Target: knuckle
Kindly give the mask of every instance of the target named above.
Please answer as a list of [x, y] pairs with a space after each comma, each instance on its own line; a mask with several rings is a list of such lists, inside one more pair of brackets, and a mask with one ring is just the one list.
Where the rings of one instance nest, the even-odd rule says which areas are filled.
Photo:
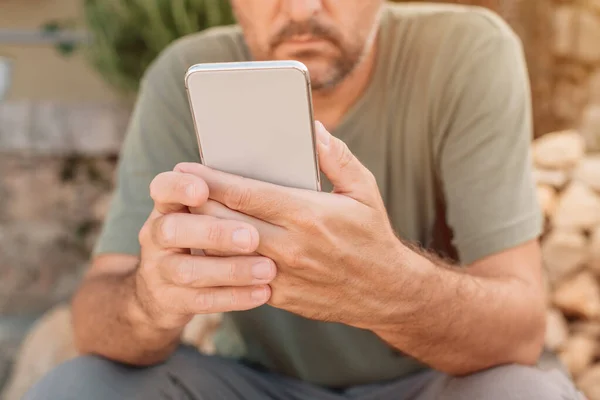
[[234, 262], [230, 262], [228, 265], [228, 276], [229, 282], [233, 283], [237, 283], [240, 279], [239, 266]]
[[320, 217], [315, 210], [307, 209], [296, 213], [294, 217], [294, 222], [296, 226], [300, 227], [303, 231], [308, 232], [315, 232], [319, 230], [320, 224]]
[[173, 279], [174, 283], [182, 285], [188, 285], [196, 280], [195, 271], [193, 261], [189, 258], [180, 258], [172, 268], [173, 272]]
[[141, 282], [146, 290], [153, 286], [148, 284], [149, 280], [152, 275], [153, 271], [156, 271], [158, 263], [155, 259], [144, 259], [140, 264], [137, 271], [136, 276], [138, 280], [138, 284]]
[[225, 235], [225, 229], [223, 225], [219, 222], [215, 222], [209, 224], [207, 228], [207, 238], [209, 242], [219, 247], [223, 244]]
[[250, 193], [249, 189], [239, 186], [231, 185], [225, 190], [224, 197], [225, 205], [229, 208], [234, 210], [238, 210], [245, 209], [249, 202], [250, 198]]
[[213, 290], [205, 290], [197, 295], [196, 300], [196, 305], [199, 311], [209, 311], [214, 307], [215, 294]]
[[138, 234], [138, 240], [140, 244], [142, 246], [150, 242], [151, 242], [151, 232], [150, 234], [151, 229], [149, 224], [147, 220], [143, 225]]
[[176, 216], [172, 214], [168, 214], [155, 219], [154, 239], [155, 243], [162, 247], [166, 248], [175, 246], [177, 235], [178, 224]]
[[143, 305], [146, 310], [155, 310], [162, 307], [161, 298], [159, 291], [160, 286], [157, 282], [157, 278], [153, 276], [155, 270], [154, 263], [145, 263], [136, 275], [136, 282], [135, 286], [136, 296]]
[[304, 252], [298, 246], [290, 245], [286, 250], [282, 257], [284, 262], [288, 266], [293, 267], [297, 267], [301, 265], [305, 257]]
[[373, 186], [377, 186], [377, 180], [375, 176], [372, 172], [372, 171], [366, 168], [364, 168], [366, 179], [368, 183], [369, 183]]
[[338, 155], [338, 164], [342, 169], [348, 166], [352, 161], [354, 157], [350, 150], [346, 144], [342, 142], [341, 144], [340, 142], [340, 149]]
[[285, 289], [280, 288], [278, 289], [273, 289], [269, 301], [271, 305], [282, 308], [288, 308], [291, 303], [293, 303], [290, 296], [290, 291]]
[[229, 300], [230, 304], [229, 305], [233, 308], [234, 308], [238, 305], [239, 301], [239, 296], [237, 291], [236, 288], [230, 288], [229, 291]]

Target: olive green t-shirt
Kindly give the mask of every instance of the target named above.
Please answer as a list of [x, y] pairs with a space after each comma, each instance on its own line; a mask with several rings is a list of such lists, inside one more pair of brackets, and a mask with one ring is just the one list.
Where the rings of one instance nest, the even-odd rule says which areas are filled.
[[[532, 130], [529, 83], [520, 41], [500, 18], [485, 9], [463, 6], [422, 4], [386, 4], [381, 23], [375, 71], [365, 92], [332, 133], [341, 139], [376, 177], [393, 226], [400, 237], [426, 245], [431, 243], [436, 215], [436, 193], [440, 193], [446, 205], [446, 221], [453, 231], [453, 244], [463, 265], [538, 237], [542, 224], [531, 174], [530, 145]], [[153, 177], [183, 161], [199, 162], [198, 148], [184, 85], [184, 74], [190, 65], [206, 62], [246, 61], [251, 59], [239, 27], [233, 26], [215, 28], [177, 40], [157, 58], [145, 75], [120, 158], [117, 190], [94, 253], [139, 254], [138, 232], [153, 207], [148, 188]], [[314, 321], [266, 305], [250, 311], [228, 313], [216, 341], [219, 354], [241, 357], [277, 372], [318, 384], [337, 387], [368, 383], [398, 378], [426, 367], [393, 349], [371, 332], [339, 324]], [[325, 181], [324, 191], [331, 186]]]

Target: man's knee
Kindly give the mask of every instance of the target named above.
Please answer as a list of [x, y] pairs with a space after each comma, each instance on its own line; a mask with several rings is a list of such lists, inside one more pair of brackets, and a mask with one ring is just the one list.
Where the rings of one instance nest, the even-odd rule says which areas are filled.
[[144, 370], [139, 369], [133, 374], [134, 369], [121, 365], [99, 357], [91, 356], [81, 356], [57, 366], [31, 388], [24, 398], [26, 400], [59, 399], [63, 400], [76, 399], [89, 399], [118, 398], [127, 392], [128, 388], [140, 381], [140, 374], [144, 374]]
[[558, 370], [546, 371], [533, 367], [514, 365], [507, 365], [494, 368], [461, 378], [450, 378], [443, 392], [448, 394], [448, 399], [456, 400], [482, 398], [493, 400], [503, 399], [510, 400], [581, 400], [582, 398], [569, 378]]

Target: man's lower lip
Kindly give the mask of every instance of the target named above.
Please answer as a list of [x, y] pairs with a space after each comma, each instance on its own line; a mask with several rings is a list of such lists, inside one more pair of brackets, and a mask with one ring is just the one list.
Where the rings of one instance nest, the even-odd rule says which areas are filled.
[[323, 43], [326, 41], [322, 39], [309, 39], [307, 40], [290, 40], [282, 42], [281, 44], [286, 45], [284, 44], [297, 45], [307, 45], [314, 44]]

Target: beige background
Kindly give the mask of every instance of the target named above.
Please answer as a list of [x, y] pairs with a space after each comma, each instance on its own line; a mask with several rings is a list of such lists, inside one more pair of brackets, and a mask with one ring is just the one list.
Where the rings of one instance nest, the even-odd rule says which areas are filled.
[[[111, 102], [117, 99], [117, 95], [86, 62], [80, 53], [66, 58], [61, 55], [51, 45], [36, 45], [8, 44], [0, 43], [0, 56], [7, 56], [13, 60], [13, 81], [6, 100], [45, 100], [70, 102], [89, 101]], [[81, 21], [81, 0], [0, 0], [0, 29], [37, 29], [48, 21], [54, 19], [75, 18]]]

